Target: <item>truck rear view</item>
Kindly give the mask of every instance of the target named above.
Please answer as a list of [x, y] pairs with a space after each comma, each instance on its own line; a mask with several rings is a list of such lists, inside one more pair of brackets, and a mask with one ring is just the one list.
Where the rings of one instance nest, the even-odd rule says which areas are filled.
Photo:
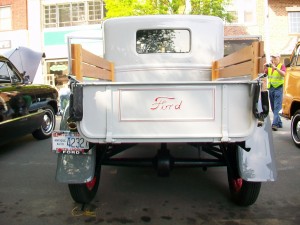
[[[53, 148], [58, 154], [57, 181], [69, 183], [70, 193], [75, 201], [81, 203], [90, 202], [96, 194], [100, 178], [100, 168], [104, 165], [127, 166], [154, 166], [159, 176], [169, 176], [172, 169], [176, 167], [200, 167], [204, 168], [226, 166], [231, 196], [237, 204], [246, 206], [254, 203], [259, 195], [261, 182], [275, 180], [277, 175], [274, 161], [272, 137], [268, 115], [267, 92], [262, 92], [259, 71], [263, 55], [261, 43], [257, 43], [230, 56], [223, 58], [223, 21], [217, 17], [199, 16], [145, 16], [110, 19], [104, 22], [103, 26], [105, 63], [97, 63], [92, 67], [97, 70], [92, 76], [95, 79], [87, 81], [83, 78], [89, 74], [91, 70], [85, 70], [88, 62], [101, 60], [82, 59], [87, 54], [83, 48], [79, 64], [73, 63], [72, 75], [76, 75], [77, 79], [71, 79], [70, 86], [72, 92], [69, 106], [65, 112], [60, 129], [53, 136]], [[201, 153], [196, 157], [174, 157], [168, 145], [185, 144], [196, 151], [205, 152], [205, 158]], [[143, 148], [152, 149], [154, 144], [160, 144], [159, 150], [153, 149], [156, 154], [152, 157], [143, 157]], [[140, 148], [140, 157], [134, 158], [126, 156], [126, 150], [133, 148]], [[78, 60], [72, 56], [73, 62]], [[105, 64], [109, 66], [101, 67]]]

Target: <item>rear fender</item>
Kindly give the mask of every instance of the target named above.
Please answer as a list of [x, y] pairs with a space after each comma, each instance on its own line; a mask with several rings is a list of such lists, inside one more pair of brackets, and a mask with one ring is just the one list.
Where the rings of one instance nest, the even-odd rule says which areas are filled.
[[246, 142], [246, 147], [252, 149], [248, 152], [240, 147], [239, 148], [238, 152], [240, 176], [247, 181], [259, 182], [270, 181], [275, 181], [277, 178], [277, 172], [275, 160], [274, 146], [273, 141], [273, 137], [271, 128], [271, 124], [269, 116], [265, 119], [263, 126], [257, 127], [250, 138]]
[[[94, 177], [96, 162], [96, 149], [95, 145], [93, 148], [88, 151], [92, 154], [84, 154], [79, 155], [59, 153], [57, 160], [56, 179], [58, 182], [65, 183], [85, 183], [90, 181]], [[68, 104], [63, 114], [62, 119], [60, 125], [60, 130], [69, 130], [68, 122], [69, 114], [69, 104]]]

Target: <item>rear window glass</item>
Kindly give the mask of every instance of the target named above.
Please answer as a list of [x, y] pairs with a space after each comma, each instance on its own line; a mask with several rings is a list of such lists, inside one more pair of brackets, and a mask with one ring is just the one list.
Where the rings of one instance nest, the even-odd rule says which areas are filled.
[[141, 54], [156, 53], [186, 53], [190, 52], [191, 44], [190, 31], [185, 29], [154, 29], [152, 30], [141, 30], [137, 31], [136, 36], [136, 49], [137, 53]]

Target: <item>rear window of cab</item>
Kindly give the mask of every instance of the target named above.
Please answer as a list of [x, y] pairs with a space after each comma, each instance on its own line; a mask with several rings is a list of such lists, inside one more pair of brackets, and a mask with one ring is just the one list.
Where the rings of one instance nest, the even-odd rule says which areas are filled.
[[152, 29], [150, 30], [138, 30], [136, 34], [136, 50], [138, 54], [161, 53], [189, 53], [191, 48], [191, 38], [190, 31], [186, 29]]

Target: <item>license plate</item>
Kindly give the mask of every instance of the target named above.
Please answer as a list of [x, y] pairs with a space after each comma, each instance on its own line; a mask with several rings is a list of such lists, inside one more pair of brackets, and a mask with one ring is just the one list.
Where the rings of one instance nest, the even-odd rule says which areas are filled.
[[86, 153], [89, 148], [89, 142], [84, 139], [78, 132], [62, 131], [54, 131], [52, 134], [52, 150], [58, 153], [73, 154], [86, 154]]

